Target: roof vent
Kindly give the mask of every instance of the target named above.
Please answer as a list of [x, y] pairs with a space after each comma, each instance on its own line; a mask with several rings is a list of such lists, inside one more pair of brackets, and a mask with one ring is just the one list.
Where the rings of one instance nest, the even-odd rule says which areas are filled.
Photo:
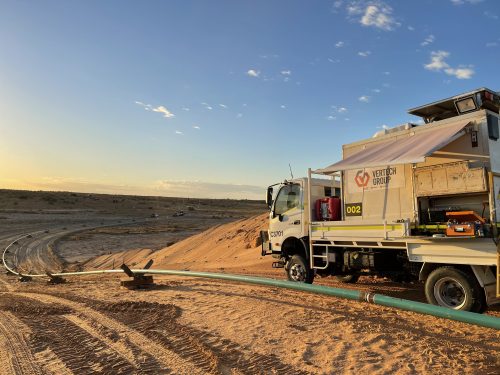
[[373, 138], [379, 137], [384, 135], [398, 132], [411, 129], [412, 128], [419, 125], [411, 123], [406, 123], [401, 125], [400, 125], [390, 128], [388, 127], [384, 127], [384, 128], [373, 135]]

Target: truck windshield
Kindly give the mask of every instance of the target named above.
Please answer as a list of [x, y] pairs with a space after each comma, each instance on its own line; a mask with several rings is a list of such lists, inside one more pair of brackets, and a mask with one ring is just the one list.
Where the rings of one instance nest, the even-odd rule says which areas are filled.
[[278, 194], [276, 199], [275, 210], [275, 215], [279, 215], [289, 210], [298, 206], [299, 204], [300, 190], [300, 186], [297, 184], [287, 185], [282, 187]]

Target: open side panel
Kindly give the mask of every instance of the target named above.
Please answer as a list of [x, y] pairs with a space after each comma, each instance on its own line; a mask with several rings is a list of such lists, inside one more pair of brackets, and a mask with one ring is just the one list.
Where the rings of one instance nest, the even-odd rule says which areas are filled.
[[[500, 218], [500, 174], [496, 172], [493, 176], [493, 187], [492, 194], [494, 199], [495, 205], [494, 212], [492, 216], [495, 218], [497, 230], [497, 236], [498, 236], [500, 229], [500, 222], [499, 224]], [[496, 273], [497, 283], [497, 292], [496, 290], [497, 297], [500, 297], [500, 241], [500, 237], [497, 237], [497, 275]]]

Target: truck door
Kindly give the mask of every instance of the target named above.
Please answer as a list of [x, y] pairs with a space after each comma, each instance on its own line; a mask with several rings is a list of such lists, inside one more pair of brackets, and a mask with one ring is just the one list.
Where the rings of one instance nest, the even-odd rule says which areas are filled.
[[285, 185], [281, 188], [275, 200], [271, 214], [269, 230], [270, 240], [273, 250], [280, 251], [284, 239], [291, 237], [301, 238], [303, 235], [303, 226], [302, 222], [303, 190], [299, 184], [295, 183]]

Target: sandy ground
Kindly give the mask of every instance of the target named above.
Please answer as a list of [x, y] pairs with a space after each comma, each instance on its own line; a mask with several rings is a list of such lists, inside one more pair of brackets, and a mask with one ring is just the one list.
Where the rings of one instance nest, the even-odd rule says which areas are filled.
[[[50, 285], [45, 278], [22, 284], [15, 277], [1, 273], [0, 281], [0, 373], [5, 374], [267, 374], [353, 374], [358, 373], [437, 374], [499, 374], [500, 331], [359, 302], [253, 285], [183, 277], [155, 277], [156, 286], [152, 290], [132, 291], [119, 286], [125, 276], [115, 275], [68, 278], [65, 284]], [[54, 215], [40, 214], [38, 220], [24, 217], [33, 213], [15, 213], [0, 210], [0, 245], [2, 249], [18, 235], [28, 230], [50, 227], [50, 231], [19, 241], [16, 254], [33, 267], [117, 268], [122, 262], [138, 268], [152, 258], [156, 267], [248, 274], [284, 279], [283, 269], [271, 269], [272, 257], [261, 257], [256, 240], [258, 231], [265, 225], [265, 214], [229, 223], [211, 222], [215, 227], [171, 244], [169, 234], [181, 235], [193, 222], [183, 227], [179, 220], [174, 223], [184, 230], [171, 232], [170, 215], [167, 221], [124, 222], [132, 217], [124, 210], [118, 224], [116, 215], [91, 210], [92, 219], [82, 222], [75, 213], [74, 220], [56, 220]], [[421, 284], [397, 284], [383, 279], [363, 277], [352, 288], [372, 291], [398, 297], [423, 301]], [[94, 252], [103, 255], [71, 265], [60, 254], [81, 259]], [[341, 286], [333, 278], [315, 279], [318, 284]], [[95, 228], [103, 217], [113, 226]], [[496, 307], [486, 313], [500, 317], [500, 309]], [[203, 230], [204, 221], [200, 219], [194, 232]], [[55, 255], [54, 260], [47, 257], [48, 247]], [[250, 209], [227, 220], [250, 214]], [[8, 254], [13, 263], [15, 250]]]
[[2, 275], [0, 281], [0, 360], [3, 373], [32, 374], [150, 373], [201, 374], [211, 373], [320, 374], [389, 373], [498, 374], [499, 333], [493, 330], [397, 310], [334, 298], [328, 298], [277, 289], [198, 279], [172, 277], [156, 279], [158, 286], [150, 291], [130, 291], [119, 287], [118, 277], [102, 278], [95, 277], [72, 280], [67, 284], [48, 286], [42, 281], [21, 285]]

